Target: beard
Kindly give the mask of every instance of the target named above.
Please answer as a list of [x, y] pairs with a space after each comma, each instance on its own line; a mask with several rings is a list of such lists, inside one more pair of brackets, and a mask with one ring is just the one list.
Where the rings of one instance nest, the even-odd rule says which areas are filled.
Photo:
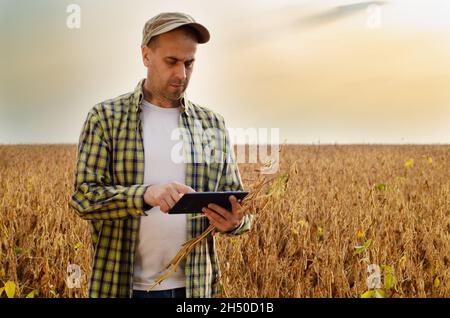
[[188, 85], [189, 80], [182, 81], [170, 80], [161, 86], [159, 77], [158, 80], [146, 79], [146, 83], [149, 94], [157, 98], [162, 98], [168, 101], [174, 102], [178, 102], [182, 97]]
[[183, 95], [187, 87], [187, 83], [169, 83], [164, 91], [164, 97], [170, 100], [171, 100], [175, 101], [180, 99]]

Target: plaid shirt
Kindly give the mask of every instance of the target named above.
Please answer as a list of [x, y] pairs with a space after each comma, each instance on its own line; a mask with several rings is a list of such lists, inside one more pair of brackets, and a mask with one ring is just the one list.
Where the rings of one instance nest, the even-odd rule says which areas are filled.
[[[97, 104], [89, 112], [81, 132], [78, 147], [74, 189], [69, 204], [81, 218], [89, 221], [94, 251], [94, 256], [89, 287], [89, 297], [131, 297], [133, 288], [133, 269], [141, 216], [145, 216], [150, 207], [143, 199], [148, 184], [143, 184], [144, 174], [144, 152], [142, 134], [141, 115], [143, 95], [142, 86], [145, 80], [141, 80], [134, 91]], [[244, 190], [240, 175], [223, 117], [210, 109], [193, 104], [184, 95], [181, 101], [181, 112], [179, 118], [179, 126], [181, 133], [186, 165], [186, 184], [198, 192]], [[214, 248], [214, 238], [210, 236], [205, 240], [197, 245], [187, 257], [185, 270], [186, 280], [186, 297], [214, 297], [219, 292], [218, 285], [220, 273]], [[210, 225], [207, 218], [192, 219], [193, 214], [186, 214], [188, 239], [198, 236]], [[253, 215], [246, 215], [239, 228], [224, 235], [239, 235], [249, 230], [252, 223]], [[218, 137], [210, 138], [211, 132], [218, 132]]]

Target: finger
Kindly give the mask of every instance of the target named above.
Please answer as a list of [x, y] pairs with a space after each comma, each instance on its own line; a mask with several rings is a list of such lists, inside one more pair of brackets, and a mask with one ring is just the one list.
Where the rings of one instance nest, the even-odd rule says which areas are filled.
[[169, 194], [167, 194], [164, 196], [164, 200], [169, 207], [170, 210], [175, 204], [175, 202]]
[[231, 213], [225, 209], [215, 204], [210, 203], [209, 205], [208, 203], [208, 208], [217, 214], [222, 218], [227, 221], [230, 219]]
[[173, 188], [169, 188], [168, 191], [170, 195], [170, 196], [173, 200], [176, 203], [180, 198], [181, 197], [179, 193]]
[[221, 217], [221, 216], [210, 209], [206, 208], [203, 208], [202, 210], [206, 215], [208, 218], [214, 220], [218, 225], [222, 225], [226, 220]]
[[231, 211], [233, 215], [239, 218], [242, 218], [243, 214], [243, 209], [240, 203], [235, 196], [231, 195], [229, 198], [232, 207], [232, 211]]
[[217, 228], [221, 227], [220, 226], [220, 224], [219, 224], [213, 219], [208, 215], [205, 214], [209, 221], [211, 225], [212, 225]]
[[179, 193], [183, 193], [197, 192], [194, 189], [189, 186], [176, 182], [174, 184], [176, 189]]
[[233, 195], [232, 194], [229, 198], [230, 204], [231, 202], [232, 209], [232, 213], [234, 214], [238, 214], [238, 213], [241, 209], [242, 208], [240, 204], [237, 200], [237, 198]]
[[160, 204], [160, 211], [164, 213], [167, 213], [169, 209], [169, 207], [167, 203], [166, 204], [165, 200], [161, 199]]
[[224, 232], [227, 228], [226, 232], [227, 231], [231, 228], [235, 229], [239, 227], [242, 221], [237, 219], [231, 220], [225, 221], [227, 222], [222, 222], [217, 219], [217, 213], [215, 216], [213, 211], [207, 208], [204, 208], [204, 211], [206, 211], [205, 215], [206, 215], [212, 225], [213, 225], [218, 229]]

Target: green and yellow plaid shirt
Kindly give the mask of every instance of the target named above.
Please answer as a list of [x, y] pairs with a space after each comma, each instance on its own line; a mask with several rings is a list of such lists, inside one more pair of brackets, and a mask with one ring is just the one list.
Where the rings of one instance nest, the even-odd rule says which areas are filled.
[[[89, 297], [132, 297], [134, 260], [139, 235], [140, 217], [145, 217], [147, 212], [152, 207], [145, 203], [143, 197], [149, 184], [143, 184], [144, 174], [144, 153], [141, 122], [141, 115], [143, 95], [142, 86], [145, 80], [141, 80], [134, 91], [103, 102], [96, 105], [89, 111], [81, 132], [78, 147], [74, 189], [69, 204], [82, 219], [89, 220], [94, 253], [89, 289]], [[210, 109], [193, 104], [183, 95], [179, 120], [186, 165], [186, 184], [198, 192], [244, 190], [240, 175], [223, 117]], [[218, 293], [220, 274], [214, 247], [214, 238], [209, 236], [187, 256], [185, 269], [186, 279], [186, 297], [214, 297]], [[198, 236], [210, 225], [207, 218], [192, 219], [193, 214], [186, 214], [188, 239]], [[240, 227], [225, 235], [239, 235], [249, 230], [252, 223], [252, 215], [246, 215]], [[212, 138], [206, 132], [220, 132]]]

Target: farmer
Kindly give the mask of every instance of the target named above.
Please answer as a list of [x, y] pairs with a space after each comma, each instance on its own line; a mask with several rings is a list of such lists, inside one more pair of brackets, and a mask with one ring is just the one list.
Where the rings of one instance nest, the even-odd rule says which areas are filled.
[[201, 234], [210, 224], [215, 226], [218, 232], [227, 235], [239, 235], [249, 230], [252, 222], [252, 214], [245, 215], [242, 207], [233, 196], [229, 197], [232, 207], [230, 212], [219, 206], [213, 206], [204, 211], [206, 217], [193, 219], [191, 214], [169, 215], [168, 211], [186, 192], [223, 191], [244, 190], [223, 117], [210, 109], [196, 105], [187, 99], [185, 92], [193, 70], [197, 45], [208, 42], [210, 37], [209, 31], [190, 16], [182, 13], [162, 13], [150, 19], [144, 26], [141, 49], [143, 63], [147, 69], [147, 77], [139, 82], [134, 91], [97, 104], [89, 112], [81, 132], [78, 148], [74, 190], [69, 204], [81, 218], [89, 221], [94, 250], [94, 255], [89, 287], [89, 297], [213, 297], [218, 294], [219, 271], [214, 248], [214, 239], [211, 235], [194, 248], [174, 274], [148, 292], [153, 283], [163, 275], [165, 267], [180, 249], [183, 243]]

